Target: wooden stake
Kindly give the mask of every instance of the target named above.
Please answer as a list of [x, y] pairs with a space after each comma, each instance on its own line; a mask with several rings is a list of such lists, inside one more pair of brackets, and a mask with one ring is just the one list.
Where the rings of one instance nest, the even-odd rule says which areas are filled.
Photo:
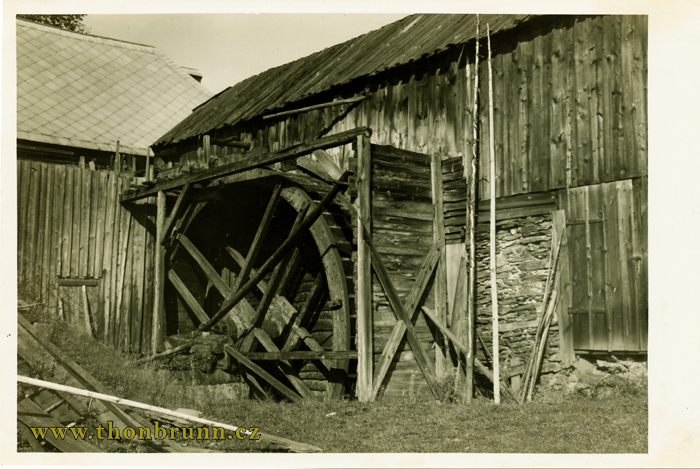
[[537, 353], [531, 378], [529, 382], [529, 386], [527, 394], [527, 401], [531, 401], [534, 388], [539, 372], [548, 335], [549, 328], [557, 300], [557, 292], [555, 289], [552, 293], [551, 299], [546, 313], [542, 335], [538, 344], [534, 344], [537, 346]]
[[145, 171], [145, 181], [150, 181], [151, 179], [150, 168], [151, 170], [151, 159], [150, 148], [149, 146], [146, 150]]
[[[241, 427], [235, 426], [202, 418], [160, 407], [150, 405], [105, 394], [85, 390], [77, 388], [26, 377], [18, 375], [16, 381], [42, 388], [65, 392], [72, 394], [95, 399], [102, 401], [145, 410], [163, 415], [171, 416], [176, 418], [209, 426], [223, 428], [235, 432]], [[260, 440], [289, 450], [295, 452], [321, 452], [320, 448], [267, 434], [260, 434], [261, 438]], [[245, 431], [246, 435], [251, 435], [250, 431]]]
[[475, 313], [474, 309], [475, 299], [475, 282], [476, 268], [475, 253], [476, 247], [475, 243], [476, 213], [476, 188], [477, 146], [478, 96], [479, 70], [479, 16], [477, 14], [475, 54], [475, 67], [473, 109], [472, 117], [473, 121], [473, 132], [471, 170], [469, 181], [469, 226], [469, 268], [467, 302], [467, 342], [468, 352], [466, 356], [466, 403], [471, 403], [473, 395], [473, 381], [475, 349], [474, 333], [475, 329]]
[[82, 285], [82, 295], [84, 314], [86, 326], [87, 331], [90, 337], [94, 338], [94, 336], [91, 324], [89, 310], [89, 305], [87, 293], [86, 285]]
[[492, 314], [493, 346], [494, 400], [495, 404], [500, 404], [500, 379], [499, 358], [498, 307], [496, 268], [496, 199], [495, 153], [493, 113], [493, 85], [491, 55], [490, 30], [488, 22], [487, 24], [488, 63], [489, 81], [489, 124], [490, 182], [490, 259]]
[[356, 324], [358, 357], [356, 391], [358, 400], [362, 402], [372, 400], [373, 353], [372, 338], [372, 285], [370, 249], [366, 241], [366, 233], [362, 227], [366, 226], [371, 230], [371, 155], [369, 139], [360, 134], [357, 138], [358, 172], [357, 186], [358, 194], [357, 222], [358, 228], [357, 243], [358, 247], [357, 282], [357, 320]]

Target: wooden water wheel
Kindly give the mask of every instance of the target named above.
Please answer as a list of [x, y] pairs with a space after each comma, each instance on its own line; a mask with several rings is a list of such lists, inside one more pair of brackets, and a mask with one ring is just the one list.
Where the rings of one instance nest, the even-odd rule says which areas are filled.
[[[230, 334], [236, 345], [227, 349], [239, 363], [247, 378], [257, 386], [263, 379], [292, 401], [325, 395], [340, 397], [347, 389], [351, 340], [350, 323], [352, 276], [350, 216], [345, 197], [340, 193], [281, 261], [225, 317], [218, 332]], [[180, 332], [187, 332], [182, 316], [189, 316], [190, 331], [205, 322], [217, 312], [225, 298], [251, 278], [270, 256], [287, 238], [309, 211], [329, 190], [331, 186], [315, 179], [263, 170], [252, 171], [219, 179], [204, 189], [192, 189], [188, 205], [173, 232], [169, 255], [168, 278], [181, 299], [179, 311]]]

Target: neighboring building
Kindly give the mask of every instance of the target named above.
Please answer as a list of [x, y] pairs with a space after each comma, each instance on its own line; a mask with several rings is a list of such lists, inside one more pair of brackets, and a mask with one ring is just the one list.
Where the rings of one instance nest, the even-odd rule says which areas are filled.
[[195, 70], [178, 66], [154, 47], [74, 32], [17, 19], [17, 120], [18, 158], [76, 165], [82, 156], [86, 162], [93, 160], [98, 167], [108, 167], [120, 140], [120, 153], [139, 156], [139, 167], [143, 168], [147, 148], [161, 135], [188, 115], [197, 106], [209, 98], [212, 94], [200, 84], [201, 74]]
[[[145, 204], [126, 210], [119, 205], [117, 196], [139, 177], [143, 181], [147, 150], [156, 138], [183, 118], [212, 95], [199, 82], [201, 75], [197, 72], [179, 67], [153, 47], [67, 31], [17, 19], [17, 118], [18, 288], [20, 296], [40, 301], [53, 312], [82, 325], [90, 322], [93, 333], [118, 347], [138, 352], [151, 349], [150, 339], [140, 335], [142, 312], [150, 308], [151, 261], [154, 242], [149, 216], [151, 205]], [[118, 140], [120, 156], [119, 172], [112, 171]]]
[[[464, 292], [468, 271], [461, 259], [468, 258], [468, 186], [474, 147], [478, 158], [476, 276], [476, 329], [490, 348], [492, 339], [488, 247], [489, 184], [496, 184], [501, 372], [518, 387], [543, 310], [543, 296], [556, 247], [561, 240], [560, 273], [554, 285], [560, 299], [544, 355], [543, 372], [552, 372], [572, 363], [576, 353], [646, 354], [647, 348], [647, 160], [647, 18], [643, 16], [579, 16], [481, 15], [481, 61], [475, 70], [476, 15], [413, 15], [380, 29], [242, 81], [212, 98], [160, 138], [153, 147], [158, 165], [170, 164], [184, 172], [180, 179], [160, 179], [153, 188], [126, 195], [124, 200], [143, 198], [161, 189], [175, 191], [187, 181], [204, 181], [208, 174], [217, 182], [197, 188], [197, 203], [190, 204], [177, 237], [191, 253], [193, 244], [218, 273], [202, 275], [182, 249], [165, 270], [187, 305], [166, 304], [170, 329], [183, 324], [183, 310], [197, 323], [215, 313], [239, 269], [230, 257], [255, 251], [257, 235], [267, 229], [266, 203], [276, 183], [287, 190], [285, 216], [264, 247], [271, 251], [303, 208], [303, 193], [317, 201], [328, 188], [314, 176], [358, 170], [358, 148], [345, 145], [328, 150], [333, 161], [323, 155], [275, 166], [275, 171], [255, 168], [225, 177], [226, 163], [233, 173], [266, 152], [296, 147], [367, 125], [371, 130], [371, 217], [371, 237], [401, 300], [406, 301], [435, 242], [440, 256], [435, 279], [421, 303], [434, 309], [439, 318], [464, 337]], [[402, 342], [384, 380], [372, 382], [372, 361], [377, 368], [397, 328], [396, 308], [383, 284], [372, 275], [370, 290], [359, 292], [357, 215], [349, 203], [361, 189], [351, 180], [350, 191], [336, 200], [305, 244], [307, 259], [292, 286], [278, 293], [297, 310], [311, 316], [304, 323], [315, 342], [311, 350], [356, 350], [364, 368], [369, 354], [369, 384], [389, 396], [436, 398], [435, 386], [426, 381], [426, 369], [434, 367], [438, 376], [449, 376], [456, 361], [433, 324], [418, 314], [412, 345]], [[292, 361], [293, 372], [314, 391], [328, 391], [348, 382], [328, 370], [338, 368], [354, 379], [355, 362]], [[484, 35], [488, 22], [492, 35], [496, 181], [489, 181], [488, 73]], [[370, 295], [372, 331], [356, 331], [359, 298]], [[325, 273], [328, 289], [309, 311], [319, 272]], [[268, 323], [269, 335], [282, 341], [264, 348], [283, 347], [285, 327]], [[478, 115], [473, 115], [474, 76], [479, 75]], [[242, 307], [254, 310], [261, 300], [258, 293]], [[480, 344], [476, 346], [479, 359], [489, 362]], [[366, 380], [356, 386], [367, 397]], [[322, 105], [340, 99], [336, 106]]]

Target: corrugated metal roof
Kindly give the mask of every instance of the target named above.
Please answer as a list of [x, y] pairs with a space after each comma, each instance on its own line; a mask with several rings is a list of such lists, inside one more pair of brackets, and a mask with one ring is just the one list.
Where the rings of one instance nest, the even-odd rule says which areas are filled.
[[[243, 81], [225, 90], [201, 106], [157, 141], [155, 145], [163, 145], [180, 141], [247, 120], [318, 93], [327, 91], [332, 87], [348, 83], [359, 78], [374, 75], [390, 68], [409, 63], [443, 50], [450, 46], [467, 42], [476, 36], [476, 15], [419, 14], [410, 16], [379, 29], [287, 64], [266, 71]], [[510, 29], [529, 18], [531, 15], [480, 15], [483, 35], [488, 22], [492, 33]]]
[[76, 33], [17, 19], [17, 59], [18, 139], [108, 151], [114, 151], [118, 139], [124, 152], [142, 154], [161, 135], [188, 115], [194, 108], [213, 95], [186, 72], [154, 47]]

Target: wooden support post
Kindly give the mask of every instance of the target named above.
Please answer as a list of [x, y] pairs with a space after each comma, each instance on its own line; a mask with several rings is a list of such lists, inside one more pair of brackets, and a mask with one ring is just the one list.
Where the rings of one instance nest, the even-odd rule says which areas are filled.
[[358, 240], [357, 288], [356, 301], [357, 305], [356, 340], [358, 354], [356, 394], [358, 399], [362, 402], [371, 400], [372, 386], [373, 349], [372, 338], [372, 286], [370, 249], [366, 241], [365, 225], [371, 231], [371, 145], [369, 139], [363, 135], [359, 135], [356, 144], [358, 163], [357, 186], [359, 206], [357, 210]]
[[145, 181], [150, 181], [151, 179], [151, 156], [150, 147], [147, 147], [146, 151], [145, 164]]
[[176, 218], [178, 214], [183, 202], [187, 196], [188, 192], [190, 188], [190, 184], [188, 183], [184, 185], [170, 214], [167, 218], [164, 224], [162, 235], [163, 236], [157, 240], [159, 244], [163, 245]]
[[[440, 158], [436, 152], [431, 155], [431, 169], [433, 212], [433, 239], [438, 248], [439, 256], [434, 286], [435, 298], [435, 310], [438, 317], [442, 322], [447, 322], [447, 278], [445, 244], [445, 232], [443, 206], [442, 170]], [[435, 356], [435, 365], [437, 377], [441, 378], [446, 370], [444, 369], [447, 363], [444, 353], [446, 343], [445, 338], [438, 334], [437, 344]]]
[[[165, 335], [166, 328], [165, 319], [164, 294], [165, 268], [165, 247], [156, 242], [154, 253], [154, 299], [152, 316], [151, 351], [155, 355]], [[157, 197], [156, 234], [156, 240], [161, 239], [164, 233], [165, 221], [166, 197], [163, 191], [159, 191]]]
[[472, 403], [474, 385], [473, 384], [474, 369], [476, 316], [475, 311], [475, 287], [476, 267], [475, 254], [476, 248], [475, 235], [477, 219], [476, 208], [476, 177], [478, 140], [478, 95], [479, 73], [479, 15], [477, 15], [475, 50], [475, 61], [473, 109], [472, 116], [473, 128], [472, 154], [470, 175], [468, 179], [469, 189], [469, 199], [467, 227], [469, 235], [469, 268], [467, 298], [467, 320], [466, 337], [467, 343], [466, 366], [466, 403]]
[[282, 186], [278, 184], [274, 189], [255, 236], [247, 254], [245, 262], [238, 277], [237, 283], [233, 290], [235, 291], [248, 280], [249, 275], [252, 268], [257, 259], [261, 247], [268, 230], [275, 215], [276, 209], [279, 202]]
[[490, 150], [490, 190], [490, 262], [491, 284], [492, 318], [493, 344], [494, 400], [496, 404], [500, 404], [500, 387], [499, 350], [498, 313], [498, 304], [496, 272], [496, 226], [495, 211], [496, 196], [495, 147], [493, 129], [493, 86], [491, 56], [490, 29], [488, 22], [487, 25], [488, 63], [489, 81], [489, 132], [490, 142], [489, 146]]

